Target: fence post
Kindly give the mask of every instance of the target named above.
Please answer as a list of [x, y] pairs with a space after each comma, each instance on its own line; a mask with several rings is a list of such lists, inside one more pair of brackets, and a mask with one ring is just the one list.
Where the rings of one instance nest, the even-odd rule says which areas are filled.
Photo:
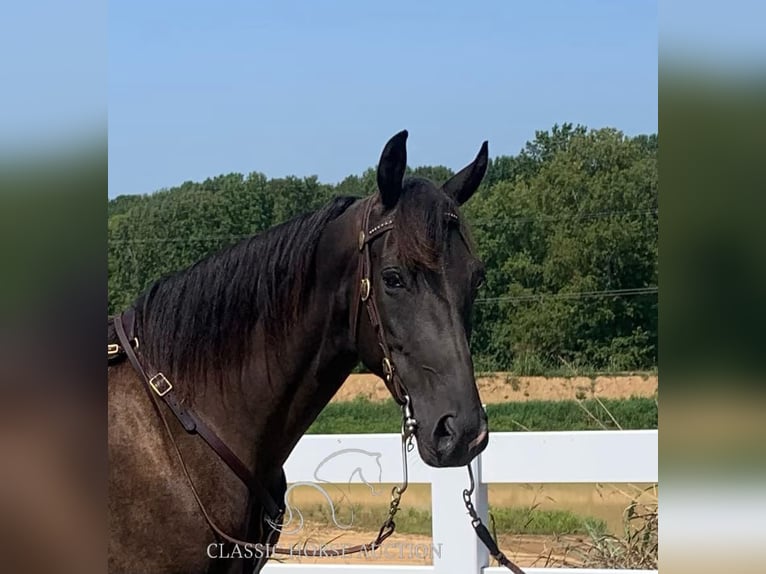
[[[472, 463], [472, 468], [475, 480], [475, 489], [473, 497], [473, 502], [478, 515], [489, 529], [488, 514], [488, 485], [483, 482], [481, 467], [481, 453]], [[481, 574], [483, 568], [489, 566], [489, 553], [486, 547], [481, 542], [471, 526], [471, 533], [478, 547], [477, 560], [478, 568], [478, 573]]]
[[[482, 568], [488, 566], [488, 553], [474, 532], [462, 499], [462, 491], [469, 486], [467, 469], [462, 467], [438, 469], [434, 472], [431, 489], [434, 574], [482, 574]], [[487, 488], [481, 481], [480, 456], [470, 463], [477, 483], [473, 497], [473, 502], [480, 517], [486, 521], [487, 515]]]

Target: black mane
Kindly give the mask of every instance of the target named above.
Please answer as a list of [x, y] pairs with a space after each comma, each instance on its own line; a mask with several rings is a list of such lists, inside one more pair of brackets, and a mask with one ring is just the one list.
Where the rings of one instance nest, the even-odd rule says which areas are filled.
[[[309, 287], [317, 243], [326, 225], [343, 213], [358, 198], [338, 196], [316, 211], [302, 215], [229, 247], [151, 285], [134, 303], [137, 314], [142, 352], [155, 368], [174, 378], [194, 380], [244, 362], [255, 324], [261, 323], [269, 337], [279, 337], [294, 325], [300, 314], [304, 300], [301, 295]], [[448, 212], [458, 214], [457, 205], [428, 180], [420, 178], [407, 178], [394, 214], [395, 224], [393, 229], [402, 263], [413, 268], [434, 270], [438, 266], [451, 225], [462, 225], [446, 216]]]
[[241, 364], [255, 324], [261, 322], [269, 334], [276, 334], [292, 324], [298, 316], [302, 301], [300, 295], [311, 279], [308, 274], [311, 270], [319, 237], [326, 225], [344, 212], [357, 199], [352, 197], [337, 197], [315, 212], [304, 214], [227, 248], [198, 262], [190, 267], [157, 281], [135, 302], [141, 333], [141, 350], [155, 367], [174, 377], [198, 377], [233, 364]]

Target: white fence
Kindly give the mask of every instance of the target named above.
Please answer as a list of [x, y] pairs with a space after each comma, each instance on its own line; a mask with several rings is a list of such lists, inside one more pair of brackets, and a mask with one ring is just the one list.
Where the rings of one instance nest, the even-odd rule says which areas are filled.
[[[633, 431], [594, 431], [491, 433], [488, 447], [472, 464], [477, 484], [473, 501], [479, 515], [487, 522], [487, 483], [654, 483], [658, 481], [658, 432], [654, 430]], [[314, 574], [336, 572], [344, 574], [503, 574], [509, 571], [498, 567], [488, 567], [489, 558], [485, 549], [474, 533], [462, 501], [462, 491], [469, 484], [466, 468], [435, 469], [424, 464], [414, 449], [408, 456], [410, 483], [431, 483], [433, 547], [441, 550], [432, 554], [434, 564], [425, 566], [312, 564], [280, 564], [271, 562], [262, 570], [266, 574]], [[301, 439], [284, 467], [289, 482], [374, 483], [378, 482], [397, 483], [401, 481], [401, 445], [399, 436], [392, 434], [361, 434], [357, 435], [307, 435]], [[647, 574], [658, 571], [534, 568], [523, 568], [529, 574]], [[406, 509], [407, 499], [406, 492], [401, 503]]]

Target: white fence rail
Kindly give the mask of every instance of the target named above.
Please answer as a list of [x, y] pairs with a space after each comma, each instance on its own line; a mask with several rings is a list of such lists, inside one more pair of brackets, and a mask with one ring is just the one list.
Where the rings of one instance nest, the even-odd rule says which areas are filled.
[[[480, 516], [487, 519], [487, 483], [653, 483], [658, 481], [657, 430], [632, 431], [594, 431], [491, 433], [488, 447], [472, 464], [477, 484], [473, 502]], [[505, 568], [488, 567], [489, 558], [485, 549], [474, 533], [462, 502], [462, 490], [467, 487], [468, 476], [465, 468], [435, 469], [424, 464], [415, 450], [408, 453], [409, 483], [431, 483], [433, 549], [433, 564], [425, 566], [364, 564], [280, 564], [271, 562], [262, 570], [266, 574], [314, 574], [334, 572], [345, 574], [499, 574], [508, 572]], [[337, 483], [397, 483], [401, 481], [401, 445], [399, 436], [392, 434], [361, 434], [357, 435], [307, 435], [301, 439], [285, 465], [288, 482]], [[525, 568], [527, 574], [648, 574], [658, 571], [534, 568]], [[402, 501], [406, 508], [406, 493]]]

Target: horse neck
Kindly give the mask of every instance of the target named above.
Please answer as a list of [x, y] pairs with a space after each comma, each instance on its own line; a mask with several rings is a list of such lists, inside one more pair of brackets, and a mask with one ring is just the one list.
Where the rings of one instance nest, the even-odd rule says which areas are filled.
[[353, 205], [348, 211], [329, 224], [320, 238], [312, 274], [315, 279], [301, 295], [304, 309], [293, 326], [275, 339], [270, 339], [261, 328], [256, 327], [248, 360], [226, 376], [228, 380], [213, 392], [204, 406], [206, 410], [214, 411], [227, 431], [258, 467], [281, 467], [294, 446], [336, 392], [358, 361], [354, 342], [351, 338], [350, 325], [351, 301], [356, 295], [356, 276], [358, 252], [356, 248], [355, 210]]
[[292, 449], [340, 387], [358, 362], [357, 348], [350, 329], [353, 297], [358, 296], [357, 279], [358, 259], [357, 238], [359, 227], [359, 205], [355, 204], [328, 225], [320, 238], [313, 270], [314, 281], [309, 291], [301, 295], [306, 298], [306, 307], [284, 348], [285, 352], [279, 362], [283, 367], [282, 392], [278, 392], [267, 416], [280, 431], [274, 441], [273, 429], [264, 429], [273, 445], [271, 455], [276, 463], [282, 464]]

